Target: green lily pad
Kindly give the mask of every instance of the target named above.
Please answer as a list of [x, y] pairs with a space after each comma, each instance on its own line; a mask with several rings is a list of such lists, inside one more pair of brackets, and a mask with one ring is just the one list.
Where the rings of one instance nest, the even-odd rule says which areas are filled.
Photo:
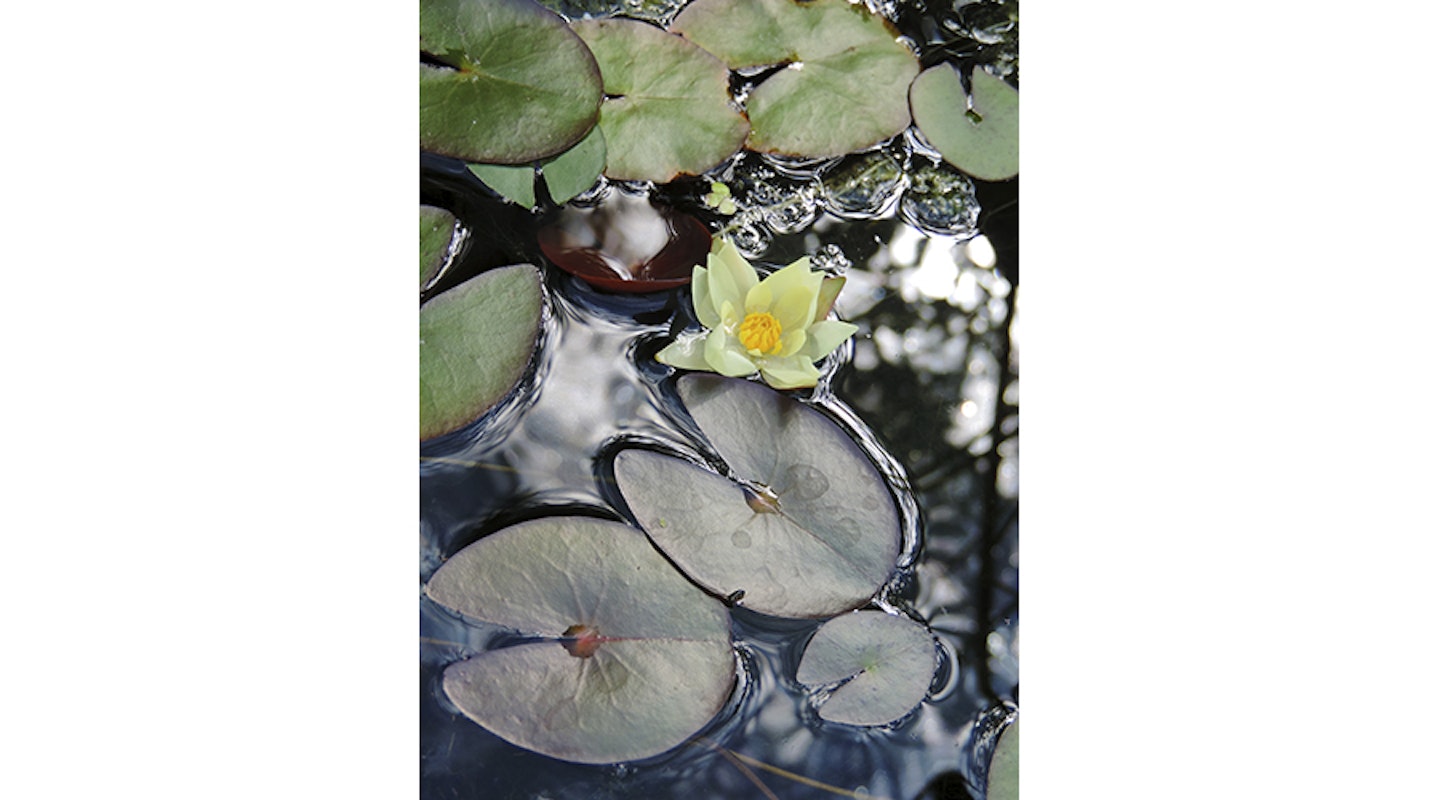
[[814, 409], [758, 383], [695, 373], [681, 378], [677, 386], [687, 409], [737, 477], [752, 484], [754, 489], [685, 461], [646, 450], [631, 449], [618, 452], [613, 468], [620, 491], [639, 524], [675, 564], [700, 585], [723, 597], [743, 592], [738, 604], [757, 612], [782, 617], [824, 617], [855, 608], [867, 602], [893, 573], [901, 542], [900, 519], [883, 477], [844, 430]]
[[676, 17], [670, 28], [721, 58], [732, 69], [789, 64], [756, 86], [745, 103], [752, 129], [745, 145], [753, 150], [809, 158], [838, 156], [874, 145], [903, 131], [911, 122], [905, 91], [920, 70], [918, 60], [886, 20], [844, 0], [818, 0], [801, 4], [790, 0], [696, 0]]
[[528, 209], [533, 209], [536, 204], [535, 186], [536, 174], [533, 165], [467, 164], [468, 170], [487, 186], [494, 190], [503, 197]]
[[987, 800], [1019, 800], [1019, 746], [1018, 719], [1005, 728], [1001, 733], [995, 750], [992, 755], [987, 775]]
[[425, 150], [474, 162], [520, 164], [559, 153], [581, 139], [594, 126], [602, 97], [599, 70], [590, 52], [559, 15], [529, 0], [423, 0], [420, 9], [420, 51], [425, 57], [420, 65], [420, 145]]
[[827, 721], [860, 726], [884, 725], [902, 718], [917, 706], [928, 693], [936, 666], [935, 639], [925, 628], [905, 618], [878, 611], [860, 611], [833, 619], [821, 626], [803, 651], [796, 677], [801, 684], [816, 687], [842, 682], [819, 707], [819, 716]]
[[509, 742], [552, 757], [582, 763], [614, 763], [651, 757], [681, 744], [715, 716], [733, 689], [735, 672], [728, 613], [723, 605], [691, 585], [657, 553], [640, 532], [619, 523], [587, 518], [544, 518], [516, 525], [483, 538], [450, 558], [429, 581], [426, 591], [433, 600], [467, 616], [545, 638], [487, 652], [447, 667], [442, 680], [445, 694], [469, 718]]
[[420, 286], [421, 290], [434, 281], [449, 260], [452, 240], [454, 239], [456, 218], [449, 212], [443, 209], [421, 204], [419, 213], [420, 221], [419, 240]]
[[682, 174], [699, 174], [720, 163], [742, 147], [750, 124], [731, 104], [727, 68], [717, 58], [686, 40], [642, 21], [620, 19], [601, 19], [576, 22], [573, 28], [590, 48], [600, 66], [606, 98], [601, 108], [599, 124], [608, 150], [604, 174], [611, 179], [666, 182]]
[[910, 89], [910, 103], [915, 122], [920, 131], [950, 164], [974, 177], [991, 181], [1005, 180], [1017, 176], [1019, 171], [1019, 92], [1001, 79], [977, 67], [971, 72], [971, 101], [967, 110], [966, 95], [958, 71], [946, 63], [927, 70], [916, 79]]
[[543, 307], [539, 270], [529, 264], [523, 264], [489, 270], [431, 299], [420, 308], [420, 439], [424, 441], [459, 429], [475, 420], [504, 398], [524, 374], [539, 337]]

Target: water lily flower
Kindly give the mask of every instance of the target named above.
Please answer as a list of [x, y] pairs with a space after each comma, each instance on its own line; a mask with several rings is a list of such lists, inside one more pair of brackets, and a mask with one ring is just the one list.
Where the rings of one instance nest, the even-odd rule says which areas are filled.
[[825, 319], [844, 281], [810, 269], [809, 258], [804, 257], [762, 279], [728, 239], [718, 239], [707, 258], [708, 267], [694, 267], [691, 285], [694, 310], [705, 330], [683, 334], [655, 356], [661, 363], [686, 369], [710, 371], [733, 377], [749, 376], [758, 371], [765, 382], [776, 389], [814, 387], [820, 374], [814, 363], [832, 352], [859, 329], [853, 324]]

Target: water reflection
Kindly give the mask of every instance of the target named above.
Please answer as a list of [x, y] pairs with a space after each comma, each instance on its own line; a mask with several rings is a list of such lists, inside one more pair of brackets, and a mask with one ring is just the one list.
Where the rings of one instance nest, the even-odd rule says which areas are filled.
[[[734, 711], [694, 745], [647, 764], [622, 768], [579, 767], [521, 752], [455, 715], [432, 685], [442, 665], [486, 644], [489, 633], [422, 606], [422, 793], [428, 797], [623, 798], [810, 798], [829, 794], [804, 781], [901, 800], [952, 790], [978, 794], [989, 749], [1018, 701], [1018, 575], [1019, 295], [1013, 229], [996, 223], [1015, 202], [1013, 188], [975, 182], [941, 165], [915, 136], [903, 136], [860, 154], [808, 164], [745, 154], [706, 175], [655, 189], [653, 198], [728, 231], [748, 257], [775, 266], [809, 254], [815, 266], [847, 277], [836, 312], [862, 328], [830, 387], [869, 426], [908, 473], [924, 523], [924, 555], [886, 591], [883, 607], [912, 610], [935, 629], [950, 662], [934, 697], [892, 731], [867, 731], [818, 721], [805, 691], [792, 683], [799, 646], [818, 623], [768, 620], [737, 612], [736, 633], [746, 681]], [[619, 436], [684, 446], [659, 397], [667, 371], [648, 360], [689, 300], [683, 290], [620, 299], [556, 273], [538, 254], [517, 251], [491, 257], [494, 264], [529, 260], [546, 265], [556, 303], [554, 341], [547, 349], [548, 375], [501, 446], [466, 464], [433, 465], [422, 482], [422, 577], [458, 546], [494, 528], [510, 506], [604, 508], [612, 501], [594, 467]], [[914, 0], [870, 0], [922, 46], [1015, 72], [1013, 3], [944, 3], [924, 21]], [[546, 3], [574, 16], [645, 7], [631, 16], [662, 20], [685, 4], [679, 0], [556, 0]], [[734, 216], [722, 216], [699, 201], [714, 178], [728, 183], [739, 207]], [[632, 196], [603, 180], [572, 205], [597, 209]], [[466, 220], [473, 228], [508, 211], [498, 205]], [[539, 226], [508, 225], [519, 241]]]

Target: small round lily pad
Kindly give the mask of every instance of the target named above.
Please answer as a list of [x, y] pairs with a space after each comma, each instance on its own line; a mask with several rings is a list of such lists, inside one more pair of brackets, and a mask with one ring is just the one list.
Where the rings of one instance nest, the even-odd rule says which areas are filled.
[[432, 298], [420, 308], [420, 439], [424, 441], [457, 430], [474, 421], [505, 397], [525, 373], [540, 332], [543, 307], [540, 274], [533, 265], [521, 264], [487, 271]]
[[979, 68], [972, 70], [970, 102], [968, 107], [959, 72], [949, 64], [941, 64], [927, 70], [916, 78], [910, 90], [910, 103], [916, 125], [924, 136], [948, 162], [966, 173], [982, 180], [997, 181], [1015, 177], [1019, 171], [1019, 92], [999, 78]]
[[602, 97], [599, 70], [590, 52], [559, 15], [529, 0], [423, 0], [420, 7], [420, 145], [425, 150], [474, 162], [521, 164], [558, 153], [580, 140], [595, 124]]
[[727, 67], [709, 53], [685, 39], [643, 22], [621, 18], [579, 21], [572, 26], [594, 54], [601, 71], [606, 98], [600, 110], [600, 124], [607, 150], [604, 174], [611, 179], [666, 182], [682, 174], [697, 175], [718, 164], [740, 149], [750, 128], [747, 119], [731, 105]]
[[841, 682], [819, 708], [819, 716], [827, 721], [860, 726], [885, 725], [902, 718], [917, 706], [927, 694], [936, 668], [935, 639], [925, 628], [905, 618], [880, 611], [859, 611], [832, 619], [820, 627], [806, 647], [797, 670], [797, 681], [808, 686], [817, 687]]
[[552, 517], [518, 524], [482, 538], [443, 563], [426, 587], [431, 599], [468, 617], [516, 629], [532, 640], [482, 653], [445, 669], [443, 691], [466, 716], [510, 743], [556, 758], [583, 763], [614, 763], [648, 758], [680, 745], [717, 715], [733, 688], [736, 673], [728, 613], [722, 604], [690, 584], [654, 550], [641, 532], [619, 523], [582, 517]]

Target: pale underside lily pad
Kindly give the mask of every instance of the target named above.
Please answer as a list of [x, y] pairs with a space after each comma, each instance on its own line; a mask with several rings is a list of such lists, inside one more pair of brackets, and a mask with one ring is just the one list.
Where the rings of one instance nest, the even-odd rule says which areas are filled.
[[1006, 727], [1001, 733], [996, 748], [991, 757], [987, 778], [986, 800], [1019, 800], [1019, 737], [1017, 720]]
[[420, 65], [420, 148], [467, 161], [513, 164], [529, 162], [561, 152], [579, 140], [594, 126], [602, 97], [599, 70], [588, 49], [557, 14], [529, 0], [423, 0], [420, 9], [420, 52], [426, 57]]
[[454, 238], [456, 217], [445, 209], [421, 204], [419, 212], [419, 241], [420, 287], [422, 289], [433, 282], [447, 262], [450, 253], [451, 243]]
[[788, 0], [696, 0], [676, 17], [670, 28], [721, 58], [732, 69], [789, 64], [760, 83], [748, 96], [745, 109], [753, 127], [745, 145], [753, 150], [802, 157], [838, 156], [879, 143], [903, 131], [911, 122], [905, 92], [919, 71], [919, 61], [884, 19], [844, 0], [817, 0], [801, 4]]
[[1019, 173], [1019, 108], [1018, 91], [999, 78], [978, 67], [971, 72], [971, 94], [969, 108], [959, 73], [949, 64], [941, 64], [927, 70], [916, 79], [910, 89], [910, 102], [916, 125], [924, 136], [950, 164], [974, 177], [991, 181], [1006, 180]]
[[860, 611], [833, 619], [821, 626], [806, 647], [797, 670], [796, 680], [808, 686], [817, 687], [841, 682], [819, 708], [819, 716], [827, 721], [860, 726], [884, 725], [902, 718], [917, 706], [927, 694], [936, 669], [936, 653], [934, 638], [925, 628], [905, 618], [878, 611]]
[[487, 271], [433, 298], [420, 308], [420, 437], [422, 441], [458, 430], [482, 415], [508, 394], [525, 372], [540, 334], [543, 304], [539, 270], [529, 264], [521, 264]]
[[695, 373], [679, 380], [680, 394], [693, 417], [737, 477], [766, 488], [757, 493], [715, 473], [679, 459], [644, 450], [624, 450], [615, 457], [615, 478], [630, 510], [654, 542], [697, 583], [722, 596], [743, 592], [737, 604], [758, 612], [783, 617], [823, 617], [854, 608], [868, 601], [892, 574], [901, 544], [900, 519], [883, 477], [839, 426], [813, 409], [757, 383]]
[[692, 43], [645, 22], [621, 19], [602, 19], [576, 22], [573, 29], [591, 49], [601, 69], [606, 97], [600, 111], [600, 125], [607, 149], [605, 175], [611, 179], [666, 182], [681, 174], [700, 174], [723, 161], [742, 147], [750, 127], [745, 117], [731, 105], [726, 65]]
[[681, 744], [715, 716], [732, 690], [736, 675], [728, 615], [723, 605], [690, 584], [659, 555], [640, 532], [619, 523], [570, 516], [536, 520], [509, 527], [470, 545], [442, 565], [426, 586], [430, 598], [469, 617], [515, 629], [526, 635], [548, 638], [488, 651], [445, 669], [443, 691], [465, 715], [510, 743], [559, 759], [583, 763], [612, 763], [649, 758]]

